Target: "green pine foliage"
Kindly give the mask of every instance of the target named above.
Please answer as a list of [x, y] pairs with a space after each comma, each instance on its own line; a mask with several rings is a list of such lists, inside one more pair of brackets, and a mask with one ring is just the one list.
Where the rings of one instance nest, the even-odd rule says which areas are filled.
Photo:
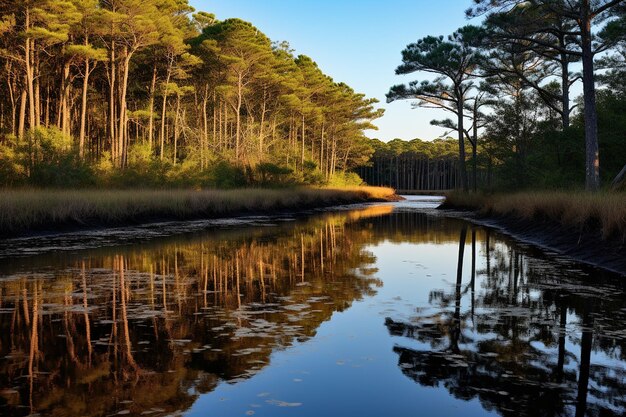
[[3, 0], [0, 6], [0, 185], [150, 187], [192, 186], [197, 187], [226, 187], [345, 183], [361, 182], [344, 173], [369, 159], [374, 150], [362, 132], [374, 126], [370, 123], [383, 113], [374, 107], [377, 102], [326, 76], [310, 57], [294, 55], [287, 42], [275, 43], [250, 23], [239, 19], [219, 20], [208, 12], [195, 13], [186, 0]]
[[[504, 190], [527, 189], [585, 188], [596, 192], [602, 183], [606, 188], [624, 189], [626, 173], [626, 148], [624, 138], [626, 99], [626, 0], [571, 1], [541, 0], [473, 0], [467, 12], [468, 17], [484, 17], [481, 27], [465, 26], [449, 36], [426, 36], [402, 50], [402, 62], [396, 70], [397, 74], [419, 73], [420, 79], [391, 87], [387, 95], [388, 101], [403, 99], [414, 100], [414, 107], [439, 108], [455, 115], [456, 119], [432, 120], [432, 124], [458, 134], [458, 161], [451, 165], [454, 176], [458, 170], [462, 188], [468, 189], [465, 163], [471, 161], [473, 187]], [[423, 166], [422, 159], [434, 157], [410, 142], [393, 141], [386, 145], [375, 144], [376, 153], [370, 173], [386, 181], [399, 180], [411, 184], [417, 167]], [[435, 158], [447, 158], [446, 152], [435, 152]], [[581, 86], [581, 97], [571, 96]], [[471, 145], [472, 155], [467, 155], [465, 147]], [[383, 161], [383, 168], [376, 167], [378, 159]]]

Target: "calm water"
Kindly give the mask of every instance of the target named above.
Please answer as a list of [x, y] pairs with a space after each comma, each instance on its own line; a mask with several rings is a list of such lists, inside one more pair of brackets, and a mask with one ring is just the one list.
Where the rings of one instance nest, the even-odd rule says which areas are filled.
[[93, 415], [298, 416], [622, 416], [626, 411], [626, 279], [565, 261], [518, 244], [490, 230], [432, 214], [433, 201], [410, 201], [313, 215], [304, 220], [255, 218], [240, 224], [214, 226], [208, 230], [137, 241], [137, 232], [108, 236], [66, 237], [65, 251], [56, 250], [64, 238], [42, 239], [36, 247], [29, 240], [3, 242], [0, 250], [0, 360], [0, 415], [88, 416]]

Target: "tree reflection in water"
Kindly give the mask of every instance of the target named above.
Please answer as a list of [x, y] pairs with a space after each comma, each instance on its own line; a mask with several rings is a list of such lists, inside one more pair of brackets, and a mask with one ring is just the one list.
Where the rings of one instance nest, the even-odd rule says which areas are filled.
[[[240, 415], [233, 404], [250, 398], [240, 391], [284, 370], [268, 363], [286, 349], [319, 372], [316, 386], [312, 375], [304, 382], [283, 387], [285, 391], [298, 390], [294, 398], [303, 404], [296, 415], [322, 415], [330, 396], [339, 403], [347, 396], [358, 401], [367, 415], [379, 415], [390, 406], [382, 403], [408, 384], [395, 365], [396, 353], [403, 373], [424, 386], [444, 386], [455, 398], [479, 398], [485, 408], [506, 415], [621, 415], [624, 410], [626, 296], [623, 282], [597, 274], [592, 282], [583, 282], [576, 268], [549, 261], [498, 236], [458, 221], [412, 212], [393, 212], [389, 205], [369, 209], [317, 216], [306, 220], [269, 228], [245, 228], [174, 237], [140, 244], [80, 252], [74, 255], [52, 254], [0, 262], [0, 415], [88, 416], [121, 413], [163, 415], [193, 412], [200, 396], [210, 401], [196, 409], [200, 415], [214, 412], [224, 390], [237, 391], [229, 415]], [[429, 273], [448, 272], [445, 255], [457, 261], [457, 273], [447, 289], [426, 291], [427, 297], [417, 297], [420, 309], [403, 297], [391, 297], [410, 288], [434, 288], [445, 281], [398, 280], [397, 271], [424, 271], [413, 265], [397, 269], [388, 264], [404, 260], [396, 249], [405, 245], [431, 264]], [[393, 400], [397, 410], [412, 410], [431, 393], [407, 396], [404, 390]], [[334, 349], [360, 353], [350, 367], [338, 365]], [[385, 321], [397, 344], [394, 353], [389, 350], [387, 330], [380, 325], [381, 314], [398, 314]], [[312, 354], [323, 342], [330, 353], [332, 368]], [[314, 337], [320, 326], [341, 310], [312, 344], [295, 346]], [[362, 395], [364, 387], [377, 386], [370, 398]], [[329, 394], [333, 381], [342, 381], [341, 389]], [[376, 260], [373, 253], [390, 257]], [[275, 408], [263, 411], [277, 416]]]
[[[345, 226], [360, 219], [389, 213], [392, 208], [384, 206], [361, 211], [318, 217], [306, 223], [270, 229], [226, 233], [216, 237], [181, 238], [136, 247], [93, 251], [35, 272], [10, 272], [0, 283], [0, 414], [23, 415], [42, 413], [46, 415], [104, 415], [120, 411], [170, 413], [189, 408], [199, 394], [213, 390], [220, 381], [234, 382], [250, 377], [267, 365], [272, 352], [313, 336], [321, 322], [328, 320], [333, 312], [345, 310], [355, 301], [373, 293], [380, 282], [372, 277], [376, 270], [368, 267], [374, 260], [359, 242], [365, 232]], [[41, 264], [49, 265], [51, 257], [45, 257]]]
[[[594, 282], [584, 282], [566, 266], [548, 263], [530, 253], [529, 249], [519, 248], [504, 241], [494, 240], [489, 231], [472, 229], [472, 257], [469, 284], [464, 284], [463, 262], [467, 231], [463, 226], [459, 234], [458, 270], [453, 292], [432, 291], [430, 295], [431, 310], [424, 315], [420, 309], [409, 321], [398, 321], [388, 317], [385, 323], [391, 335], [399, 337], [394, 350], [399, 355], [399, 366], [404, 374], [423, 386], [444, 386], [454, 397], [466, 400], [478, 398], [486, 409], [495, 410], [505, 416], [582, 416], [587, 415], [622, 416], [626, 411], [626, 336], [623, 329], [626, 309], [624, 282], [615, 282], [612, 276], [596, 272]], [[484, 270], [476, 271], [476, 232], [483, 236]], [[421, 349], [402, 347], [404, 337], [420, 343]], [[469, 292], [469, 308], [461, 305]], [[592, 353], [600, 360], [594, 364]]]

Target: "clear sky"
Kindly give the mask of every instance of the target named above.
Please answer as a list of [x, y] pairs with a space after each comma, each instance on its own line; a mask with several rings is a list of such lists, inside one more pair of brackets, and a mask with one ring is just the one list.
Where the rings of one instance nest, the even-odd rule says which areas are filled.
[[385, 104], [385, 94], [392, 85], [420, 78], [419, 74], [402, 77], [394, 75], [394, 70], [400, 63], [402, 50], [408, 44], [428, 35], [448, 35], [458, 28], [469, 23], [464, 16], [464, 10], [471, 4], [471, 0], [189, 0], [196, 9], [213, 13], [221, 20], [231, 17], [239, 17], [252, 23], [274, 41], [288, 40], [296, 54], [305, 54], [315, 60], [323, 71], [338, 81], [345, 82], [357, 91], [380, 100], [380, 106], [386, 109], [385, 116], [375, 122], [380, 130], [368, 132], [368, 136], [387, 141], [394, 138], [431, 140], [445, 132], [440, 128], [430, 126], [430, 120], [448, 117], [440, 111], [427, 109], [412, 109], [409, 100]]

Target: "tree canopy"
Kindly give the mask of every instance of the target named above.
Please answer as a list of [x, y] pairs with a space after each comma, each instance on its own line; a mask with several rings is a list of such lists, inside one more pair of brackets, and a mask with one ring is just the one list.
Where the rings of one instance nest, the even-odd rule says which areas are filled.
[[251, 23], [235, 18], [221, 21], [208, 12], [195, 12], [186, 0], [3, 0], [0, 4], [0, 153], [3, 157], [0, 184], [74, 185], [107, 182], [120, 185], [162, 185], [179, 183], [212, 186], [234, 186], [264, 181], [266, 168], [281, 173], [275, 182], [328, 184], [368, 158], [374, 151], [362, 130], [374, 128], [371, 122], [383, 114], [374, 101], [325, 75], [312, 58], [294, 55], [287, 42], [273, 42]]

